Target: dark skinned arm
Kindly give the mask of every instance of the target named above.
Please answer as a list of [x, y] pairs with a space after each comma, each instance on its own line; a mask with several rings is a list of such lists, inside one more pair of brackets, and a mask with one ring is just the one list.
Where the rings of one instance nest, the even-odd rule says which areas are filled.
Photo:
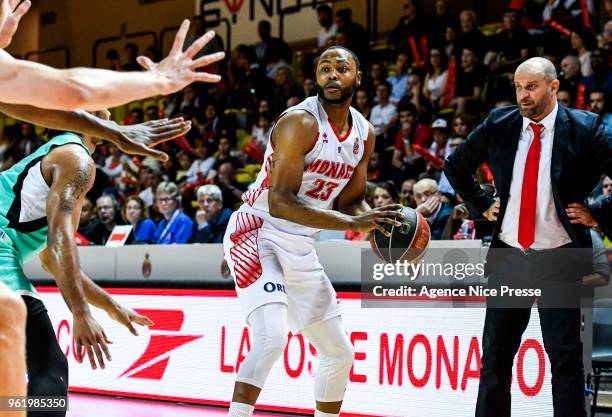
[[351, 216], [338, 211], [323, 209], [311, 206], [304, 200], [297, 196], [302, 183], [304, 158], [317, 139], [318, 131], [316, 119], [308, 113], [303, 111], [294, 111], [280, 119], [274, 130], [272, 138], [274, 145], [274, 151], [271, 164], [270, 183], [268, 198], [271, 216], [280, 218], [309, 227], [331, 230], [339, 230], [368, 231], [376, 228], [387, 234], [381, 223], [387, 223], [401, 225], [395, 219], [399, 213], [392, 210], [401, 206], [386, 207], [356, 216]]
[[114, 144], [125, 153], [148, 156], [163, 160], [167, 159], [167, 155], [150, 147], [185, 134], [190, 130], [192, 124], [180, 118], [169, 120], [152, 121], [136, 125], [122, 126], [112, 121], [97, 117], [84, 110], [68, 111], [43, 109], [26, 105], [9, 104], [0, 102], [0, 111], [16, 119], [22, 120], [33, 124], [57, 130], [74, 132], [106, 140]]

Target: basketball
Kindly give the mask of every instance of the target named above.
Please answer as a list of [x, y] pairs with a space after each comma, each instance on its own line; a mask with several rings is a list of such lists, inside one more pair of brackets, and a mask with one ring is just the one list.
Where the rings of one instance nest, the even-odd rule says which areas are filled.
[[430, 239], [430, 229], [426, 220], [422, 215], [412, 208], [408, 207], [402, 207], [399, 211], [405, 215], [400, 228], [390, 224], [383, 224], [384, 228], [392, 233], [390, 237], [385, 236], [381, 231], [375, 229], [371, 235], [370, 241], [372, 248], [379, 258], [389, 263], [394, 263], [398, 261], [416, 262], [426, 253]]

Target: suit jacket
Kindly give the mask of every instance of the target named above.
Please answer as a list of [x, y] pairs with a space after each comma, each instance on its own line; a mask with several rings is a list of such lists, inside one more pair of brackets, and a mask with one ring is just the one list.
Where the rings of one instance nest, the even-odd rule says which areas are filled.
[[432, 223], [430, 225], [431, 240], [438, 240], [442, 239], [442, 235], [452, 211], [452, 209], [450, 205], [446, 203], [442, 203], [441, 207]]
[[[591, 238], [588, 228], [582, 225], [572, 225], [564, 210], [568, 204], [574, 202], [583, 202], [597, 184], [602, 173], [612, 175], [612, 136], [605, 132], [601, 119], [595, 113], [565, 108], [559, 105], [555, 123], [551, 167], [551, 183], [554, 202], [558, 217], [572, 241], [574, 247], [592, 248]], [[444, 171], [449, 181], [455, 190], [463, 199], [473, 213], [483, 213], [493, 204], [494, 199], [486, 195], [472, 175], [481, 163], [488, 162], [493, 173], [497, 194], [500, 199], [500, 210], [494, 230], [491, 246], [495, 247], [499, 245], [498, 235], [507, 206], [514, 162], [522, 126], [522, 117], [516, 105], [490, 111], [488, 116], [448, 158], [444, 166]], [[612, 199], [608, 199], [604, 207], [600, 208], [599, 217], [602, 212], [608, 212], [607, 219], [612, 209]]]

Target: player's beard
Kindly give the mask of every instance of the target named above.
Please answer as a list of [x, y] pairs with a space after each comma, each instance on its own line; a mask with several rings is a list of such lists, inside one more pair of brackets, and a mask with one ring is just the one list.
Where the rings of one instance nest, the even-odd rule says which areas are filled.
[[325, 96], [325, 87], [318, 84], [318, 81], [316, 84], [316, 88], [319, 98], [323, 101], [329, 104], [341, 104], [351, 99], [354, 93], [356, 86], [356, 81], [351, 86], [340, 89], [341, 93], [339, 98], [335, 99], [330, 99]]
[[531, 106], [525, 109], [520, 101], [518, 104], [520, 113], [524, 117], [532, 119], [534, 117], [541, 115], [550, 102], [550, 98], [548, 94], [546, 94], [537, 102], [528, 102]]

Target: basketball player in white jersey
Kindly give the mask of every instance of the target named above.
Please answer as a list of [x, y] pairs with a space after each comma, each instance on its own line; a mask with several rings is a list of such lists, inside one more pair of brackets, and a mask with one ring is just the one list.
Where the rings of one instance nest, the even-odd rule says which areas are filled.
[[335, 292], [314, 251], [315, 234], [322, 229], [365, 231], [378, 229], [386, 234], [383, 223], [398, 225], [398, 204], [371, 210], [365, 201], [367, 161], [375, 148], [374, 128], [361, 114], [350, 106], [354, 90], [361, 82], [358, 59], [353, 52], [342, 47], [334, 46], [326, 50], [319, 59], [316, 71], [318, 96], [311, 97], [285, 111], [278, 119], [272, 131], [265, 155], [265, 162], [253, 188], [242, 196], [245, 204], [231, 216], [224, 240], [225, 256], [236, 283], [236, 288], [243, 311], [253, 331], [253, 347], [239, 369], [229, 412], [229, 417], [249, 417], [270, 370], [285, 348], [289, 329], [294, 333], [301, 332], [318, 351], [320, 363], [315, 382], [316, 417], [333, 417], [339, 414], [354, 356], [354, 350], [343, 328]]

